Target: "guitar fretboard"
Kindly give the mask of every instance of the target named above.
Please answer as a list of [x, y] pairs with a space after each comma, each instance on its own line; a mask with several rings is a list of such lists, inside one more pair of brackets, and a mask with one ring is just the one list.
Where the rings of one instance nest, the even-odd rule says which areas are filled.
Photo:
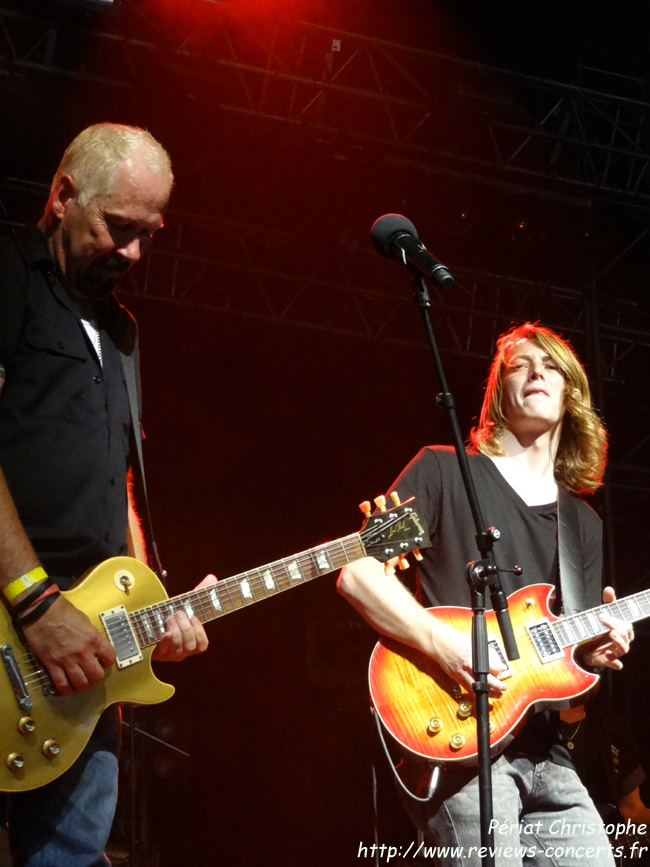
[[592, 609], [562, 618], [552, 624], [552, 630], [560, 646], [566, 647], [585, 642], [608, 632], [609, 628], [599, 620], [599, 615], [604, 614], [629, 622], [633, 622], [650, 617], [650, 591], [646, 590], [608, 604], [604, 604]]
[[156, 644], [164, 633], [164, 623], [168, 617], [181, 610], [205, 623], [328, 573], [340, 569], [345, 565], [364, 556], [366, 552], [359, 533], [355, 533], [250, 571], [242, 573], [131, 613], [129, 618], [141, 648]]

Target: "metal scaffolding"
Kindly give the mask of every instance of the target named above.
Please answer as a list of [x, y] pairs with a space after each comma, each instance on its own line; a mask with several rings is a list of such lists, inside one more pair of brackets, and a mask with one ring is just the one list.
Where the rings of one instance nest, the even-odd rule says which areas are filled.
[[[633, 62], [615, 70], [582, 64], [571, 82], [551, 80], [320, 25], [272, 17], [213, 0], [197, 0], [201, 18], [179, 18], [172, 34], [134, 2], [93, 18], [49, 3], [4, 1], [0, 3], [0, 93], [21, 93], [32, 83], [73, 79], [137, 96], [154, 76], [185, 96], [187, 110], [208, 116], [222, 111], [286, 129], [288, 148], [298, 141], [335, 159], [363, 160], [551, 202], [588, 222], [595, 207], [612, 206], [633, 217], [617, 251], [603, 261], [592, 252], [591, 274], [580, 282], [516, 277], [503, 268], [483, 269], [448, 261], [458, 283], [454, 292], [435, 296], [442, 350], [465, 356], [490, 357], [495, 336], [513, 319], [539, 319], [586, 343], [599, 406], [615, 406], [620, 423], [620, 446], [611, 474], [613, 497], [639, 496], [645, 508], [650, 490], [650, 462], [645, 429], [650, 417], [647, 394], [630, 394], [636, 371], [650, 369], [650, 319], [646, 304], [628, 298], [612, 278], [621, 263], [648, 247], [647, 217], [650, 210], [650, 109], [643, 75]], [[424, 345], [419, 329], [405, 310], [410, 301], [398, 269], [343, 236], [337, 245], [309, 243], [295, 233], [201, 213], [172, 212], [145, 266], [130, 274], [128, 291], [161, 303], [192, 306], [226, 316], [255, 318], [287, 326], [324, 330], [397, 345]], [[33, 179], [0, 178], [0, 224], [20, 224], [25, 198], [45, 197], [45, 189]], [[454, 127], [453, 147], [443, 132]]]
[[[492, 177], [505, 182], [617, 200], [645, 208], [650, 202], [648, 102], [643, 74], [632, 62], [623, 71], [580, 65], [571, 83], [547, 79], [303, 21], [286, 20], [215, 0], [196, 0], [194, 16], [177, 16], [172, 34], [135, 1], [92, 20], [50, 3], [0, 2], [0, 75], [18, 80], [36, 74], [75, 78], [111, 88], [136, 89], [153, 74], [171, 76], [196, 105], [209, 112], [228, 111], [305, 129], [342, 147], [367, 146], [382, 148], [388, 155], [435, 172], [455, 169], [466, 177]], [[455, 133], [452, 147], [442, 133], [452, 122]]]

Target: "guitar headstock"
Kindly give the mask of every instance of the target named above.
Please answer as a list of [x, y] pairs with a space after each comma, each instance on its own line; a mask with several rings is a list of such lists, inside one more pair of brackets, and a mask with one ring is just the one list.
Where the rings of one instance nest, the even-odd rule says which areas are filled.
[[379, 509], [377, 513], [371, 514], [370, 502], [361, 503], [360, 508], [366, 517], [360, 536], [367, 554], [383, 562], [399, 557], [403, 557], [411, 551], [418, 557], [420, 548], [427, 547], [431, 544], [428, 535], [413, 506], [415, 498], [411, 497], [402, 504], [396, 494], [391, 494], [394, 506], [387, 510], [384, 496], [376, 498], [375, 502]]

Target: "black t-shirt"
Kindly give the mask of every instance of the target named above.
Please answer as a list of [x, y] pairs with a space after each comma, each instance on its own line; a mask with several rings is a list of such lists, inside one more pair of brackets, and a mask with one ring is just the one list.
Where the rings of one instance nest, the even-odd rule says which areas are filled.
[[[403, 471], [390, 489], [397, 491], [402, 501], [414, 495], [416, 511], [430, 533], [432, 545], [422, 551], [423, 559], [418, 565], [418, 596], [425, 607], [448, 606], [470, 606], [470, 592], [465, 576], [467, 563], [478, 559], [479, 555], [475, 540], [475, 528], [454, 450], [449, 447], [433, 446], [423, 448]], [[500, 567], [510, 569], [517, 564], [524, 569], [520, 577], [505, 572], [500, 575], [503, 590], [508, 595], [529, 584], [557, 583], [557, 512], [555, 503], [529, 507], [508, 483], [491, 460], [480, 452], [468, 451], [468, 461], [486, 527], [495, 526], [502, 534], [494, 549], [496, 562]], [[588, 605], [592, 607], [601, 603], [602, 527], [600, 519], [586, 503], [575, 497]], [[571, 765], [569, 754], [563, 745], [556, 713], [537, 713], [507, 750], [511, 753], [535, 754], [539, 758], [549, 757], [559, 764]]]
[[40, 231], [36, 227], [22, 231], [16, 239], [0, 243], [0, 358], [6, 378], [0, 399], [0, 461], [22, 522], [43, 565], [64, 587], [102, 559], [126, 553], [127, 515], [126, 476], [129, 462], [131, 423], [128, 397], [118, 350], [136, 352], [136, 332], [132, 318], [112, 295], [97, 306], [103, 366], [99, 362], [74, 304], [59, 281]]
[[[474, 537], [475, 529], [454, 451], [451, 447], [424, 447], [402, 472], [390, 489], [398, 492], [402, 500], [415, 495], [415, 509], [429, 529], [432, 545], [423, 552], [424, 558], [417, 568], [423, 603], [428, 607], [440, 605], [469, 605], [470, 599], [464, 571], [467, 563], [479, 557]], [[496, 563], [504, 569], [519, 565], [525, 570], [520, 578], [507, 572], [501, 575], [503, 588], [507, 595], [528, 584], [557, 583], [557, 520], [555, 504], [529, 507], [508, 483], [490, 458], [471, 450], [468, 454], [469, 465], [486, 526], [498, 527], [501, 537], [494, 547]], [[594, 606], [600, 603], [602, 559], [602, 531], [600, 519], [586, 503], [577, 500], [582, 552], [589, 604]]]

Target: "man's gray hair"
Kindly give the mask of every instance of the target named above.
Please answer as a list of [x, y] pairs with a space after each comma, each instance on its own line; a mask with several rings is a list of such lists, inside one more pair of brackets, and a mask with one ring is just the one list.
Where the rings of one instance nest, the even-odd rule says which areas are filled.
[[173, 180], [170, 157], [160, 143], [147, 131], [141, 128], [109, 123], [103, 123], [90, 126], [77, 135], [66, 150], [52, 182], [51, 193], [63, 174], [71, 175], [77, 187], [79, 205], [84, 206], [97, 195], [109, 194], [118, 168], [123, 162], [135, 157], [149, 171], [168, 179], [171, 187]]

